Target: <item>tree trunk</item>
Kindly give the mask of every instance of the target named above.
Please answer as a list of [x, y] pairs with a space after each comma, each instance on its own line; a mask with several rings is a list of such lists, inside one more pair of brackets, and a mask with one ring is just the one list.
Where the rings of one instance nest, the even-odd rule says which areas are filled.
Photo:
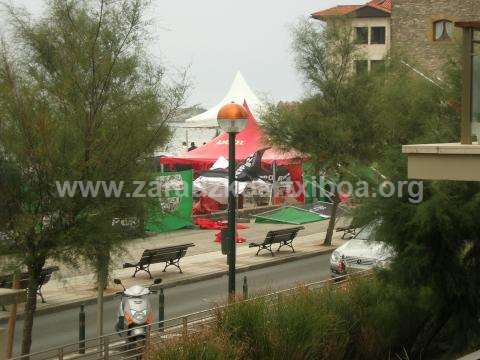
[[97, 255], [97, 336], [99, 337], [103, 335], [103, 322], [104, 320], [103, 315], [104, 291], [107, 286], [108, 282], [108, 270], [110, 255], [108, 250], [103, 249], [103, 251], [100, 251]]
[[103, 296], [105, 284], [104, 279], [104, 278], [99, 272], [97, 280], [97, 333], [97, 337], [101, 337], [103, 334]]
[[338, 194], [336, 190], [335, 191], [332, 197], [332, 210], [330, 216], [326, 237], [323, 244], [325, 246], [330, 246], [332, 245], [332, 241], [334, 229], [336, 221], [337, 209], [340, 202]]
[[37, 292], [39, 284], [39, 280], [45, 261], [43, 259], [28, 265], [28, 276], [27, 295], [25, 307], [25, 314], [23, 331], [22, 346], [21, 351], [22, 355], [26, 355], [30, 353], [32, 338], [33, 322], [37, 304]]
[[[13, 351], [14, 338], [16, 321], [17, 313], [17, 300], [12, 305], [10, 312], [10, 316], [8, 322], [8, 337], [6, 353], [6, 358], [9, 359], [12, 357]], [[16, 273], [13, 277], [12, 288], [16, 290], [20, 289], [20, 284], [18, 280], [18, 276]]]

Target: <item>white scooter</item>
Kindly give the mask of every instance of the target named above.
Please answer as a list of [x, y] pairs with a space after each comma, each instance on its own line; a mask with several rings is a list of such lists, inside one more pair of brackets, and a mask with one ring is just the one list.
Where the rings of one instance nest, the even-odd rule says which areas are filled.
[[121, 337], [126, 338], [127, 344], [139, 346], [147, 335], [147, 327], [153, 322], [154, 316], [151, 304], [147, 296], [157, 291], [150, 288], [161, 283], [163, 279], [157, 278], [150, 287], [146, 287], [135, 285], [126, 289], [120, 279], [114, 279], [114, 283], [123, 287], [123, 291], [116, 293], [121, 296], [121, 301], [118, 312], [118, 320], [115, 326], [115, 329]]

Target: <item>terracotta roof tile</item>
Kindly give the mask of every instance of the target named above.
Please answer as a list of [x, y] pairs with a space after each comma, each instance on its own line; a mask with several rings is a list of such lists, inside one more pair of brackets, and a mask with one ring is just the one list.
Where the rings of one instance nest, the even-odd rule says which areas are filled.
[[313, 13], [312, 16], [314, 18], [326, 16], [334, 16], [345, 15], [361, 7], [361, 5], [340, 5], [331, 8]]
[[367, 6], [371, 6], [388, 12], [391, 12], [392, 8], [392, 0], [373, 0], [366, 4]]
[[339, 5], [331, 8], [316, 12], [310, 15], [314, 18], [320, 18], [328, 16], [337, 16], [346, 15], [354, 11], [363, 7], [372, 7], [384, 11], [391, 13], [392, 7], [392, 0], [372, 0], [363, 5]]

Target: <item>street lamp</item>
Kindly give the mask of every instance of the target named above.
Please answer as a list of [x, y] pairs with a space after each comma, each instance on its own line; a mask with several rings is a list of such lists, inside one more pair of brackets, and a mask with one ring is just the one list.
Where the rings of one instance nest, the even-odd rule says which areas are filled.
[[244, 130], [247, 124], [248, 114], [244, 107], [233, 102], [222, 107], [219, 111], [217, 116], [217, 120], [220, 128], [229, 134], [229, 146], [228, 197], [228, 231], [227, 229], [228, 245], [227, 260], [229, 268], [228, 277], [228, 292], [231, 299], [235, 296], [235, 272], [236, 250], [236, 222], [235, 218], [236, 204], [235, 177], [235, 142], [236, 134]]

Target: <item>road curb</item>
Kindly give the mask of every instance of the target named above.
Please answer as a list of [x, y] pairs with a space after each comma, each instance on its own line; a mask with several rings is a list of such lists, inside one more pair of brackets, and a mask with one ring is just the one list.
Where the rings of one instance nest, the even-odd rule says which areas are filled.
[[[332, 253], [338, 246], [334, 245], [328, 248], [316, 251], [312, 251], [307, 253], [296, 253], [293, 255], [251, 265], [239, 266], [236, 269], [237, 274], [278, 265], [285, 263], [306, 259], [326, 254]], [[189, 278], [166, 282], [161, 286], [165, 289], [171, 288], [203, 281], [222, 277], [228, 275], [228, 270], [223, 270], [195, 276]], [[96, 303], [96, 297], [91, 297], [91, 298], [59, 304], [57, 305], [41, 309], [37, 309], [35, 315], [45, 315], [80, 307], [80, 305], [91, 305]], [[0, 315], [0, 324], [5, 324], [8, 320], [8, 312], [5, 312], [5, 316]], [[104, 295], [104, 300], [107, 301], [115, 297], [114, 293]], [[22, 320], [24, 317], [24, 311], [17, 313], [17, 320]]]

